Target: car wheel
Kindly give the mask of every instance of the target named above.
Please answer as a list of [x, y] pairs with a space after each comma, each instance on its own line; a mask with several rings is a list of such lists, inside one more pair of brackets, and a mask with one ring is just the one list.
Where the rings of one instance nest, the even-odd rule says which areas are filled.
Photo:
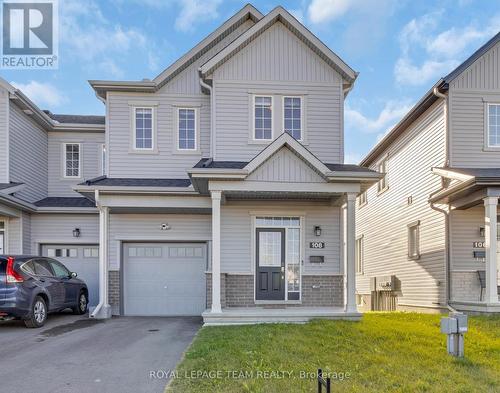
[[77, 306], [73, 308], [73, 313], [77, 315], [81, 315], [86, 313], [88, 308], [88, 298], [85, 292], [81, 291], [79, 295], [78, 300]]
[[31, 307], [30, 313], [28, 319], [24, 320], [25, 326], [29, 328], [37, 328], [41, 327], [45, 324], [47, 317], [47, 307], [45, 302], [43, 298], [39, 296], [37, 296], [34, 301]]

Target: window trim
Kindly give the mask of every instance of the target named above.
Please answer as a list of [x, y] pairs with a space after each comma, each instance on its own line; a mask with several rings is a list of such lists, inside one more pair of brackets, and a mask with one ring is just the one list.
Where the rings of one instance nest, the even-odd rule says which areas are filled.
[[[252, 130], [251, 141], [254, 143], [267, 143], [272, 142], [275, 138], [275, 126], [274, 128], [275, 115], [274, 117], [275, 107], [274, 96], [269, 94], [252, 94], [252, 109], [251, 113], [252, 119]], [[271, 138], [266, 138], [258, 139], [256, 138], [255, 119], [255, 115], [256, 99], [257, 97], [266, 98], [271, 98]]]
[[493, 145], [493, 146], [489, 144], [489, 110], [490, 106], [499, 106], [500, 108], [500, 101], [485, 101], [484, 104], [484, 139], [483, 150], [486, 151], [499, 151], [500, 149], [500, 144], [498, 145]]
[[[173, 120], [174, 118], [174, 125], [173, 129], [175, 133], [174, 138], [174, 147], [173, 152], [176, 154], [200, 154], [200, 118], [199, 107], [195, 106], [175, 106]], [[195, 149], [183, 149], [179, 148], [179, 114], [180, 110], [193, 110], [195, 117]]]
[[[83, 152], [82, 145], [80, 142], [63, 142], [62, 145], [62, 154], [63, 178], [66, 179], [81, 179], [82, 177], [82, 156]], [[78, 176], [69, 176], [66, 174], [67, 168], [66, 149], [67, 145], [78, 145], [79, 158], [78, 163]]]
[[[133, 153], [142, 154], [158, 154], [157, 145], [157, 137], [156, 114], [156, 106], [147, 104], [149, 105], [135, 105], [131, 106], [131, 126], [132, 130], [131, 141], [131, 148], [129, 152]], [[151, 148], [138, 148], [136, 145], [136, 119], [137, 109], [150, 109], [152, 116], [152, 143]]]
[[[359, 198], [358, 207], [360, 208], [366, 206], [368, 203], [368, 190], [364, 190], [366, 191], [360, 193]], [[362, 197], [363, 195], [365, 196], [364, 199], [364, 201], [362, 201]]]
[[[389, 189], [388, 175], [387, 171], [388, 161], [388, 156], [386, 156], [380, 160], [377, 164], [377, 171], [381, 172], [380, 167], [382, 166], [384, 167], [383, 171], [384, 175], [377, 183], [377, 195], [379, 195], [383, 193]], [[381, 183], [384, 182], [384, 186], [385, 187], [381, 188]]]
[[107, 153], [106, 144], [104, 143], [100, 145], [99, 153], [100, 151], [101, 169], [101, 175], [104, 176], [107, 174], [106, 166], [107, 164]]
[[8, 249], [8, 220], [6, 219], [0, 219], [0, 222], [2, 222], [4, 223], [4, 227], [1, 229], [0, 230], [3, 234], [3, 250], [4, 254], [7, 254], [8, 252], [7, 247]]
[[305, 101], [303, 96], [297, 95], [283, 95], [282, 98], [282, 112], [282, 133], [286, 133], [285, 128], [285, 99], [288, 98], [299, 98], [300, 100], [300, 122], [301, 138], [296, 140], [300, 142], [305, 142], [304, 118], [304, 103]]
[[359, 251], [360, 255], [360, 261], [359, 265], [360, 269], [358, 271], [358, 265], [357, 261], [358, 251], [357, 247], [355, 249], [355, 273], [358, 275], [364, 275], [364, 235], [361, 235], [357, 237], [356, 238], [356, 246], [357, 246], [359, 241], [362, 249]]
[[[407, 256], [409, 260], [416, 260], [420, 259], [421, 252], [420, 247], [420, 220], [417, 220], [407, 225]], [[415, 241], [416, 245], [416, 254], [412, 255], [410, 253], [410, 239], [411, 241], [410, 235], [413, 228], [416, 228], [416, 237]]]

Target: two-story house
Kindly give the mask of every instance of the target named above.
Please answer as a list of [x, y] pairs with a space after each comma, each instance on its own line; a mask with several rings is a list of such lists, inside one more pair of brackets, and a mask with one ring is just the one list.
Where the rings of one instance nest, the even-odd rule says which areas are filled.
[[401, 309], [439, 310], [451, 308], [467, 311], [499, 312], [498, 239], [497, 219], [500, 178], [500, 32], [447, 76], [439, 80], [396, 126], [370, 151], [360, 164], [385, 173], [384, 178], [358, 197], [356, 252], [357, 300], [360, 307], [374, 310]]
[[[19, 251], [67, 257], [100, 259], [93, 272], [99, 300], [91, 316], [108, 318], [111, 313], [125, 315], [202, 315], [207, 324], [250, 323], [264, 321], [304, 321], [314, 317], [359, 319], [355, 301], [355, 201], [358, 194], [381, 178], [376, 171], [344, 163], [343, 111], [345, 99], [358, 74], [283, 8], [277, 7], [265, 16], [248, 4], [153, 80], [89, 82], [106, 107], [105, 126], [58, 130], [59, 125], [52, 125], [43, 133], [39, 163], [30, 164], [41, 171], [34, 180], [45, 179], [38, 194], [27, 200], [38, 207], [30, 211], [17, 206], [18, 218], [8, 218], [9, 232], [15, 220], [32, 220], [30, 229], [18, 231], [30, 244]], [[11, 168], [3, 183], [19, 182], [12, 171], [26, 169], [28, 157], [10, 147]], [[77, 208], [58, 205], [74, 195], [79, 195]], [[50, 214], [40, 211], [42, 204], [52, 203]], [[24, 195], [7, 192], [6, 198], [20, 200]], [[33, 139], [28, 139], [25, 149], [32, 152]]]

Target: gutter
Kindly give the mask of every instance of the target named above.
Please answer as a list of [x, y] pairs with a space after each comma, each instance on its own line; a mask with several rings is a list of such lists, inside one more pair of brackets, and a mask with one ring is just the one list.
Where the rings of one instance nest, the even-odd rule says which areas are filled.
[[215, 110], [214, 105], [215, 101], [213, 95], [213, 87], [206, 83], [202, 77], [201, 68], [198, 69], [199, 75], [199, 80], [201, 87], [207, 89], [210, 93], [210, 110], [211, 108], [210, 115], [210, 153], [209, 155], [211, 159], [215, 160], [215, 137], [214, 133], [215, 129], [214, 125], [215, 115]]

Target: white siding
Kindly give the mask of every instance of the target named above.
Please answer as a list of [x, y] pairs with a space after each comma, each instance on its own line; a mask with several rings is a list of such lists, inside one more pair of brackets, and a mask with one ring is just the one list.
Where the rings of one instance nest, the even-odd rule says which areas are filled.
[[[160, 241], [166, 242], [171, 241], [179, 242], [186, 241], [207, 241], [211, 240], [211, 215], [160, 214], [111, 214], [109, 225], [109, 268], [117, 271], [120, 267], [120, 241], [133, 241], [137, 242]], [[161, 230], [161, 223], [169, 223], [171, 230]]]
[[[369, 188], [367, 196], [368, 204], [358, 209], [357, 213], [356, 228], [357, 236], [364, 235], [364, 274], [357, 276], [357, 289], [359, 293], [366, 294], [370, 293], [370, 277], [394, 274], [401, 283], [401, 293], [399, 303], [408, 305], [433, 306], [445, 303], [445, 220], [443, 214], [431, 209], [428, 202], [429, 195], [441, 187], [440, 178], [430, 172], [433, 166], [442, 166], [445, 159], [445, 141], [443, 104], [441, 99], [431, 107], [398, 138], [379, 158], [388, 156], [388, 167], [387, 172], [389, 189], [377, 196], [377, 184]], [[407, 224], [420, 220], [420, 260], [410, 260], [407, 256]], [[414, 202], [408, 206], [407, 198], [411, 196]], [[375, 169], [377, 163], [371, 165]]]
[[284, 182], [307, 182], [311, 183], [315, 182], [319, 182], [323, 183], [325, 181], [322, 176], [309, 165], [287, 148], [283, 147], [278, 151], [258, 168], [248, 176], [247, 180]]
[[8, 155], [9, 143], [8, 145], [9, 134], [8, 136], [9, 128], [9, 94], [7, 90], [0, 88], [0, 183], [9, 183], [8, 162], [9, 157]]
[[[304, 236], [301, 243], [305, 251], [305, 258], [303, 266], [303, 274], [339, 274], [343, 272], [340, 264], [341, 256], [341, 242], [340, 207], [331, 207], [329, 203], [319, 202], [251, 201], [229, 201], [221, 208], [221, 273], [228, 273], [251, 274], [254, 270], [253, 249], [252, 213], [262, 213], [269, 216], [292, 215], [298, 215], [305, 212], [305, 222], [303, 230]], [[322, 255], [326, 258], [324, 264], [311, 264], [308, 257], [312, 255]], [[309, 248], [309, 241], [325, 241], [325, 249], [314, 250]], [[313, 229], [318, 224], [322, 229], [321, 237], [314, 236]]]
[[10, 172], [10, 180], [14, 182], [26, 183], [26, 188], [16, 194], [17, 197], [32, 202], [43, 198], [47, 196], [47, 189], [48, 177], [47, 173], [48, 147], [48, 140], [46, 131], [25, 114], [15, 104], [11, 103], [9, 117], [10, 128], [9, 132], [10, 144], [9, 148]]
[[[87, 180], [101, 175], [101, 147], [104, 142], [104, 133], [87, 133], [65, 132], [49, 132], [48, 163], [49, 176], [48, 183], [48, 192], [49, 196], [82, 196], [72, 190], [72, 186]], [[77, 179], [72, 179], [64, 178], [64, 158], [63, 143], [80, 143], [81, 169], [81, 177]]]
[[22, 241], [23, 243], [22, 228], [22, 222], [20, 217], [12, 217], [8, 219], [7, 236], [7, 250], [9, 254], [23, 254], [23, 248]]
[[[40, 244], [71, 244], [75, 243], [84, 244], [95, 244], [99, 242], [99, 219], [97, 214], [35, 214], [31, 216], [31, 253], [36, 254], [40, 253]], [[76, 228], [80, 228], [81, 236], [78, 238], [73, 237], [72, 231]]]
[[22, 253], [25, 254], [30, 254], [31, 252], [31, 218], [30, 214], [23, 212], [21, 216], [22, 234]]

